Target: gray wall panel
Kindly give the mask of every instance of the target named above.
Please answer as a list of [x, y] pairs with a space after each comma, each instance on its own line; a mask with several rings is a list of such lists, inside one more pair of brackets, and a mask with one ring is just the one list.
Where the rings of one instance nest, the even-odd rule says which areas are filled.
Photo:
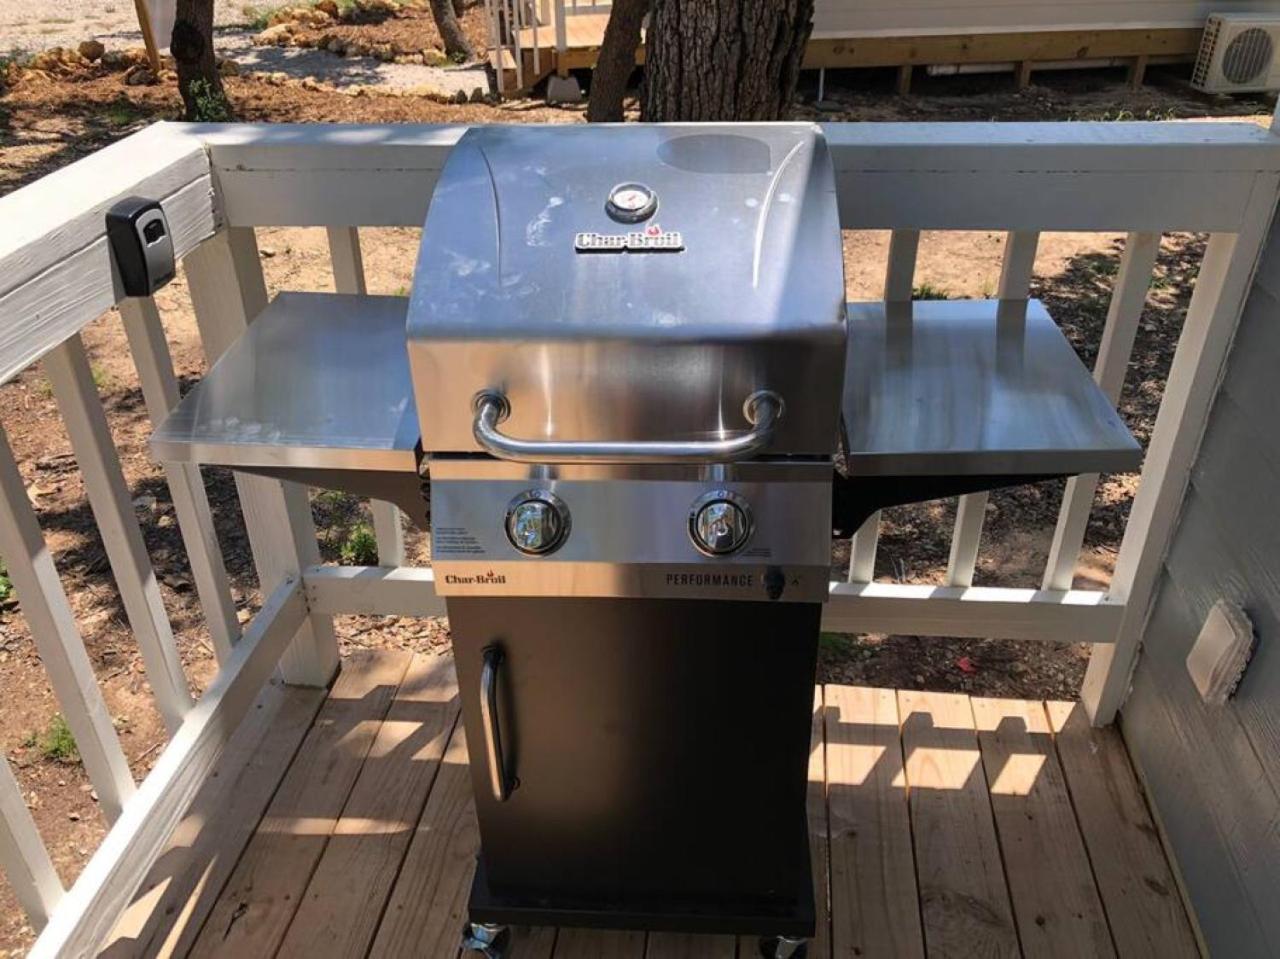
[[[1131, 694], [1120, 721], [1132, 754], [1150, 789], [1151, 799], [1171, 843], [1206, 942], [1214, 956], [1280, 957], [1280, 248], [1280, 228], [1274, 227], [1229, 358], [1198, 457], [1144, 643]], [[1250, 614], [1261, 643], [1235, 699], [1223, 708], [1203, 704], [1185, 669], [1185, 659], [1212, 604], [1220, 598], [1238, 602]]]

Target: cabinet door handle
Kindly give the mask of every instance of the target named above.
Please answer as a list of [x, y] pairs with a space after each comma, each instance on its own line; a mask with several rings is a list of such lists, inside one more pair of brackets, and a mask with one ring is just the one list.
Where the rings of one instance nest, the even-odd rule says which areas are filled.
[[480, 702], [484, 736], [484, 743], [491, 787], [495, 801], [505, 802], [510, 794], [510, 783], [505, 771], [498, 716], [498, 670], [504, 659], [501, 649], [490, 645], [483, 650], [483, 666], [481, 676], [481, 693]]

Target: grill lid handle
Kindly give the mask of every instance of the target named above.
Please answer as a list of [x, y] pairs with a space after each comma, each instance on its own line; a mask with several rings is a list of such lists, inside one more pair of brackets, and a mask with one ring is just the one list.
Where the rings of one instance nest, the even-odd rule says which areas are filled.
[[480, 446], [499, 459], [538, 464], [590, 463], [725, 463], [748, 458], [769, 446], [784, 410], [784, 402], [777, 393], [762, 390], [752, 393], [745, 401], [742, 411], [753, 427], [748, 431], [717, 440], [633, 442], [617, 441], [546, 441], [517, 439], [501, 432], [497, 426], [510, 415], [510, 406], [505, 396], [495, 391], [481, 391], [473, 400], [475, 413], [473, 435]]

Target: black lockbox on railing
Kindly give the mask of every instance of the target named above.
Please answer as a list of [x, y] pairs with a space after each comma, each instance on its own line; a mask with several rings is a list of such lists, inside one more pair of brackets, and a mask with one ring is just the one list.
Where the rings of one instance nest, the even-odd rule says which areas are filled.
[[175, 255], [169, 225], [159, 202], [140, 197], [130, 197], [114, 205], [106, 214], [107, 236], [126, 296], [135, 297], [148, 296], [172, 280], [175, 274]]

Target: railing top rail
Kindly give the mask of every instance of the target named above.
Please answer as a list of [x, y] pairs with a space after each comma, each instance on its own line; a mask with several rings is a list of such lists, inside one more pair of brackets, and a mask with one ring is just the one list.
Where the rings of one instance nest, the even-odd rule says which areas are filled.
[[[840, 149], [878, 147], [940, 150], [967, 147], [989, 157], [1017, 146], [1020, 154], [1053, 152], [1068, 147], [1096, 150], [1145, 148], [1150, 149], [1214, 150], [1218, 169], [1280, 170], [1280, 143], [1265, 127], [1246, 121], [1174, 120], [1170, 121], [916, 122], [833, 122], [820, 124], [831, 144]], [[168, 129], [182, 130], [204, 142], [216, 157], [235, 157], [237, 148], [268, 147], [273, 153], [291, 146], [311, 149], [319, 146], [372, 148], [451, 147], [469, 126], [464, 124], [315, 124], [309, 123], [165, 124]], [[945, 167], [954, 167], [960, 158], [950, 154], [941, 160]], [[1101, 162], [1106, 152], [1099, 152], [1093, 163]]]
[[[154, 125], [0, 199], [0, 383], [12, 376], [121, 299], [105, 238], [104, 213], [117, 199], [138, 192], [164, 202], [180, 257], [224, 226], [421, 226], [435, 179], [466, 125], [187, 124], [163, 123]], [[1173, 231], [1235, 232], [1244, 221], [1251, 203], [1275, 201], [1256, 192], [1256, 177], [1280, 171], [1280, 137], [1253, 123], [1175, 122], [966, 123], [824, 123], [833, 153], [841, 196], [842, 226], [851, 229], [943, 229]]]

